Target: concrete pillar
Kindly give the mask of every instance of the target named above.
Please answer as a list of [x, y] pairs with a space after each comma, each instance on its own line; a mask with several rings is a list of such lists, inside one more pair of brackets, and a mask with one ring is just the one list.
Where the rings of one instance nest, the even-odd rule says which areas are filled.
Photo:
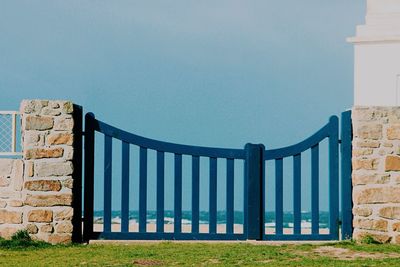
[[366, 24], [357, 26], [356, 36], [348, 39], [355, 46], [354, 89], [354, 106], [352, 114], [353, 128], [353, 171], [352, 175], [353, 189], [353, 225], [354, 229], [353, 236], [357, 241], [369, 237], [383, 243], [400, 243], [400, 0], [367, 0]]
[[400, 1], [396, 0], [367, 0], [367, 5], [366, 24], [357, 26], [356, 36], [348, 39], [348, 41], [354, 44], [355, 50], [354, 85], [354, 104], [360, 106], [395, 106], [400, 105]]

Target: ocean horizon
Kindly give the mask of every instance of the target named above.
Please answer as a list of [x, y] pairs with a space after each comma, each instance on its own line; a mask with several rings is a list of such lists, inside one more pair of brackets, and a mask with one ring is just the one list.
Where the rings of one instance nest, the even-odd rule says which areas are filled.
[[[329, 212], [324, 211], [320, 211], [319, 216], [319, 228], [329, 228]], [[301, 228], [311, 228], [311, 212], [303, 211], [301, 214]], [[283, 228], [292, 228], [294, 219], [293, 212], [284, 212], [283, 217]], [[275, 212], [265, 212], [265, 227], [270, 228], [275, 228]], [[181, 223], [184, 225], [190, 225], [192, 222], [192, 215], [191, 211], [182, 211]], [[164, 224], [174, 224], [174, 214], [173, 210], [165, 210], [164, 215]], [[104, 213], [102, 210], [94, 211], [94, 224], [103, 224]], [[209, 211], [200, 211], [199, 216], [199, 224], [209, 224]], [[129, 212], [129, 224], [137, 224], [139, 220], [139, 212], [135, 210]], [[147, 224], [155, 224], [157, 219], [157, 211], [147, 211]], [[234, 224], [243, 224], [244, 218], [244, 213], [241, 211], [234, 211]], [[112, 211], [111, 218], [112, 224], [121, 224], [121, 211]], [[226, 211], [217, 211], [217, 224], [226, 224]]]

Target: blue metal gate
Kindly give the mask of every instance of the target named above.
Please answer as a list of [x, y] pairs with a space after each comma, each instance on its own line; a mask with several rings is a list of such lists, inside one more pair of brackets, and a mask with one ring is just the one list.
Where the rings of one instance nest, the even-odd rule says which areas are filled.
[[[181, 145], [149, 139], [118, 129], [99, 120], [91, 113], [85, 114], [84, 173], [84, 240], [103, 239], [172, 240], [307, 240], [339, 240], [339, 227], [341, 223], [342, 239], [350, 238], [352, 232], [351, 193], [351, 115], [349, 111], [342, 114], [341, 140], [338, 139], [339, 131], [338, 118], [333, 116], [325, 126], [305, 141], [289, 147], [279, 149], [265, 150], [264, 145], [247, 144], [244, 149], [228, 149]], [[329, 141], [329, 233], [319, 233], [319, 145], [326, 137]], [[103, 204], [103, 226], [101, 231], [94, 229], [95, 131], [104, 135]], [[311, 233], [302, 233], [301, 224], [301, 163], [302, 153], [311, 149], [312, 208], [312, 222]], [[131, 231], [129, 223], [130, 175], [130, 146], [136, 146], [139, 150], [138, 164], [139, 172], [139, 192], [138, 227], [137, 231]], [[289, 234], [284, 232], [283, 221], [283, 162], [284, 158], [293, 158], [293, 232]], [[265, 229], [265, 185], [266, 162], [275, 161], [275, 233], [267, 233]], [[156, 151], [156, 229], [152, 233], [147, 230], [147, 220], [148, 208], [147, 201], [148, 151]], [[165, 231], [164, 217], [165, 213], [165, 154], [172, 154], [174, 158], [174, 191], [173, 232]], [[208, 161], [208, 204], [208, 232], [200, 231], [200, 161]], [[223, 231], [218, 230], [217, 215], [217, 186], [219, 178], [217, 161], [223, 162], [226, 175], [225, 191], [226, 207]], [[191, 225], [190, 232], [182, 232], [182, 179], [191, 179]], [[113, 139], [121, 142], [121, 185], [120, 195], [112, 195], [113, 168]], [[121, 225], [118, 231], [112, 229], [112, 197], [120, 198]], [[243, 199], [243, 224], [240, 232], [235, 230], [234, 198]], [[234, 180], [236, 164], [242, 164], [244, 168], [242, 195], [235, 195]], [[191, 157], [191, 177], [183, 177], [182, 172], [182, 157]], [[339, 159], [341, 163], [341, 213], [339, 213]]]

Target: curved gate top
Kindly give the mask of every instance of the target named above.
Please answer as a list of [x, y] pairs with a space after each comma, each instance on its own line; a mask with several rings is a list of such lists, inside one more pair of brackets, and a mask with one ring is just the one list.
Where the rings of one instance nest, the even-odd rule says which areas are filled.
[[[331, 117], [328, 123], [309, 138], [295, 145], [278, 149], [266, 150], [263, 144], [248, 144], [242, 149], [229, 149], [182, 145], [154, 140], [136, 135], [114, 127], [99, 120], [91, 113], [86, 114], [84, 137], [84, 239], [131, 239], [224, 240], [338, 240], [340, 225], [342, 239], [350, 238], [352, 232], [351, 191], [351, 115], [349, 110], [341, 115], [341, 140], [339, 140], [339, 119], [335, 116]], [[311, 228], [305, 230], [302, 226], [302, 195], [304, 191], [302, 184], [302, 155], [307, 151], [311, 151], [311, 216]], [[320, 195], [320, 165], [321, 157], [328, 157], [328, 178], [329, 190], [328, 218], [327, 225], [321, 230]], [[166, 214], [169, 214], [165, 207], [167, 154], [173, 157], [173, 199], [172, 224], [166, 224]], [[292, 201], [293, 211], [289, 217], [291, 227], [287, 227], [287, 215], [284, 211], [284, 176], [289, 174], [285, 167], [284, 160], [292, 161], [290, 172], [293, 190]], [[154, 170], [156, 177], [155, 198], [156, 210], [152, 211], [148, 209], [149, 187], [148, 179], [149, 161], [148, 151], [156, 154]], [[266, 219], [266, 188], [274, 187], [274, 221], [271, 227], [267, 228]], [[133, 171], [138, 171], [138, 211], [131, 211], [130, 204], [133, 196], [131, 192]], [[201, 211], [200, 190], [204, 174], [207, 178], [208, 212]], [[103, 167], [100, 171], [95, 164], [95, 139], [101, 142], [103, 157]], [[100, 212], [101, 220], [95, 222], [94, 196], [101, 196], [103, 208]], [[225, 197], [225, 211], [217, 211], [217, 195], [221, 194], [221, 184], [224, 188], [222, 192]], [[190, 194], [190, 211], [183, 210], [183, 192]], [[274, 185], [265, 179], [269, 164], [273, 165]], [[328, 140], [327, 155], [321, 155], [320, 142]], [[183, 158], [188, 159], [189, 175], [183, 175]], [[242, 212], [235, 210], [235, 199], [243, 200]], [[120, 189], [117, 194], [112, 190], [115, 179], [120, 180]], [[120, 153], [117, 161], [113, 151], [113, 144], [120, 146]], [[113, 208], [113, 202], [117, 197], [120, 204], [117, 212]], [[341, 176], [341, 210], [339, 206], [339, 176]], [[138, 156], [133, 158], [131, 151], [132, 146], [137, 148]], [[96, 192], [95, 183], [102, 183], [102, 192]], [[149, 223], [149, 214], [154, 214], [155, 223]], [[120, 219], [117, 228], [114, 221], [116, 213]], [[189, 216], [189, 226], [181, 222]], [[190, 191], [183, 187], [185, 183], [190, 183]], [[117, 176], [114, 169], [116, 165], [120, 171]], [[234, 188], [239, 179], [241, 188]], [[341, 165], [341, 175], [339, 175], [339, 160]], [[205, 161], [207, 170], [201, 167]], [[221, 166], [225, 174], [221, 178]], [[132, 224], [132, 216], [138, 217]], [[98, 139], [99, 134], [104, 136]]]

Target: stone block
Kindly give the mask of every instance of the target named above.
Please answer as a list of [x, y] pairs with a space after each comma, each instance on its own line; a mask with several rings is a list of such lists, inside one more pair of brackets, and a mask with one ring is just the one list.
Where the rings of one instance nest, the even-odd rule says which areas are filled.
[[36, 148], [28, 149], [24, 150], [24, 158], [30, 160], [28, 159], [33, 159], [52, 158], [58, 158], [63, 156], [63, 152], [64, 152], [63, 148], [59, 147], [55, 148]]
[[0, 187], [8, 187], [11, 181], [9, 177], [8, 179], [6, 176], [0, 176]]
[[353, 202], [356, 204], [371, 204], [382, 203], [386, 203], [391, 200], [390, 199], [390, 189], [385, 187], [381, 187], [377, 188], [367, 188], [359, 190], [353, 190]]
[[21, 224], [22, 222], [22, 212], [18, 211], [10, 211], [2, 209], [1, 211], [0, 209], [0, 224], [8, 223], [13, 224]]
[[25, 130], [38, 130], [40, 131], [52, 129], [54, 124], [54, 119], [51, 117], [32, 116], [28, 115], [25, 120]]
[[379, 216], [384, 217], [382, 218], [395, 219], [399, 219], [400, 221], [400, 207], [384, 207], [379, 210]]
[[11, 174], [14, 161], [14, 159], [6, 159], [2, 158], [1, 160], [0, 158], [0, 175], [3, 176], [9, 176]]
[[3, 200], [0, 200], [0, 208], [5, 208], [7, 206], [7, 202]]
[[376, 242], [383, 243], [389, 243], [391, 240], [392, 239], [390, 235], [386, 234], [380, 234], [368, 232], [364, 232], [358, 231], [353, 234], [353, 238], [358, 241], [362, 241], [364, 238], [369, 237], [373, 238]]
[[393, 222], [392, 229], [395, 233], [396, 232], [400, 232], [400, 222], [395, 222], [394, 224]]
[[52, 222], [53, 220], [53, 212], [50, 210], [32, 210], [28, 212], [28, 221], [31, 222], [38, 222], [42, 223], [47, 222]]
[[400, 140], [400, 124], [392, 124], [394, 125], [390, 125], [387, 130], [387, 136], [388, 140]]
[[68, 178], [64, 180], [63, 179], [62, 184], [63, 186], [69, 189], [72, 189], [73, 187], [73, 180], [72, 178]]
[[367, 230], [371, 230], [387, 232], [388, 230], [388, 223], [386, 220], [378, 219], [355, 219], [354, 218], [353, 223], [354, 228], [364, 229]]
[[385, 160], [385, 171], [400, 171], [400, 156], [388, 155]]
[[52, 225], [50, 224], [44, 224], [46, 225], [41, 225], [40, 228], [40, 232], [43, 233], [52, 233], [54, 230]]
[[20, 109], [21, 113], [30, 114], [38, 114], [41, 112], [42, 108], [48, 106], [49, 102], [50, 101], [44, 100], [24, 100], [21, 102]]
[[390, 180], [390, 174], [353, 174], [352, 180], [353, 184], [353, 185], [357, 185], [376, 184], [384, 184], [389, 182]]
[[372, 209], [368, 207], [354, 207], [353, 210], [353, 214], [357, 216], [361, 216], [366, 217], [370, 216], [372, 213]]
[[36, 176], [42, 177], [61, 176], [67, 176], [72, 174], [73, 172], [73, 167], [72, 162], [36, 162], [34, 168]]
[[73, 208], [69, 207], [65, 207], [65, 208], [59, 211], [56, 211], [54, 216], [54, 220], [57, 221], [70, 220], [68, 221], [72, 220], [73, 214]]
[[23, 160], [15, 160], [13, 164], [12, 178], [13, 184], [13, 189], [16, 191], [21, 191], [22, 189], [23, 182], [24, 178], [23, 175], [24, 175], [23, 171], [24, 169], [24, 165]]
[[28, 177], [33, 177], [34, 175], [34, 165], [33, 161], [25, 161], [25, 171]]
[[37, 234], [38, 232], [38, 227], [34, 224], [28, 224], [26, 227], [27, 232], [30, 234]]
[[46, 138], [46, 144], [49, 145], [72, 145], [73, 143], [73, 134], [69, 133], [50, 133]]
[[64, 159], [67, 160], [71, 161], [73, 160], [74, 152], [74, 148], [71, 146], [67, 146], [66, 148], [65, 146], [64, 153]]
[[69, 101], [65, 101], [62, 105], [62, 107], [63, 113], [68, 114], [72, 114], [73, 112], [73, 103]]
[[10, 198], [16, 199], [20, 199], [21, 197], [21, 192], [8, 190], [2, 191], [4, 190], [0, 191], [0, 199], [12, 199]]
[[27, 190], [34, 191], [60, 191], [61, 189], [61, 185], [60, 181], [56, 180], [31, 180], [33, 181], [29, 181], [25, 182], [25, 187]]
[[380, 147], [380, 143], [379, 141], [367, 140], [364, 140], [356, 142], [355, 147], [364, 148], [378, 148]]
[[46, 241], [52, 244], [64, 244], [71, 243], [72, 239], [72, 238], [71, 234], [52, 234], [48, 236]]
[[71, 206], [72, 202], [72, 195], [70, 194], [45, 195], [32, 195], [28, 194], [24, 203], [29, 206], [38, 207], [42, 207], [63, 206]]
[[22, 200], [12, 199], [14, 200], [9, 200], [8, 203], [9, 206], [12, 207], [21, 207], [23, 206], [23, 202]]
[[0, 227], [0, 237], [7, 239], [10, 239], [12, 235], [14, 235], [17, 231], [25, 229], [24, 228], [22, 224], [18, 224], [20, 225], [16, 225], [10, 226]]
[[59, 116], [61, 113], [61, 111], [50, 107], [46, 107], [42, 109], [41, 114], [41, 115], [50, 116]]
[[72, 118], [70, 117], [59, 117], [61, 118], [57, 118], [54, 123], [54, 130], [59, 131], [72, 131], [73, 129], [74, 123]]
[[360, 169], [367, 170], [375, 170], [377, 169], [379, 164], [379, 160], [377, 159], [353, 159], [352, 163], [353, 165], [353, 169], [356, 170], [362, 170]]
[[72, 233], [73, 229], [73, 226], [71, 222], [69, 221], [64, 221], [57, 223], [57, 224], [55, 228], [57, 233]]
[[355, 157], [371, 155], [373, 154], [373, 149], [368, 148], [366, 149], [353, 149], [352, 153], [353, 157]]
[[382, 139], [382, 124], [368, 123], [369, 124], [365, 124], [358, 126], [355, 132], [355, 136], [359, 138], [365, 139], [369, 139], [376, 140]]

